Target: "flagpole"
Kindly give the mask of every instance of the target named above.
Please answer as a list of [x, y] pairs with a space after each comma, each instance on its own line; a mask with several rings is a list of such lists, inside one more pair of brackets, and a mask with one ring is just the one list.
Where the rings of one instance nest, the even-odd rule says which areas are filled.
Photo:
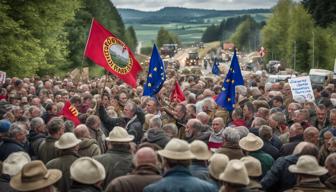
[[[81, 64], [81, 68], [80, 70], [81, 74], [83, 73], [83, 69], [84, 63], [85, 54], [87, 47], [87, 46], [91, 32], [94, 18], [92, 18], [89, 32], [87, 38], [87, 40], [85, 46], [84, 52], [82, 58]], [[80, 74], [80, 80], [82, 80], [82, 76]]]

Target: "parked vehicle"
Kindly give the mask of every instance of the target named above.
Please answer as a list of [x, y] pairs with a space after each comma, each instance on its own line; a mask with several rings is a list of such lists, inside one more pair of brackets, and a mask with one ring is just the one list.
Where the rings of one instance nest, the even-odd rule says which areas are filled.
[[330, 83], [332, 83], [333, 79], [333, 74], [335, 74], [331, 71], [323, 69], [311, 69], [309, 73], [309, 75], [311, 82], [312, 85], [319, 85], [324, 86]]

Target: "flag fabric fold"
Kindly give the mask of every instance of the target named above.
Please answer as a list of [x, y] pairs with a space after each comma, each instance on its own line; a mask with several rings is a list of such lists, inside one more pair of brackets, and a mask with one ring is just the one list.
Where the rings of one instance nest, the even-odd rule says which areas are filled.
[[123, 42], [115, 36], [102, 25], [93, 19], [89, 35], [84, 53], [84, 55], [92, 60], [95, 64], [102, 66], [106, 70], [110, 72], [125, 82], [135, 88], [137, 84], [137, 74], [142, 70], [140, 65], [133, 54], [129, 47]]
[[219, 63], [217, 59], [218, 58], [215, 58], [214, 63], [212, 69], [212, 73], [215, 75], [220, 75]]
[[78, 120], [78, 115], [79, 113], [77, 109], [72, 105], [71, 105], [70, 101], [66, 101], [64, 106], [62, 110], [63, 117], [65, 117], [67, 119], [72, 121], [73, 123], [74, 121], [75, 126], [79, 125], [80, 123], [79, 118]]
[[234, 109], [235, 101], [235, 87], [238, 85], [244, 85], [244, 81], [243, 78], [236, 53], [236, 50], [234, 50], [234, 55], [233, 55], [230, 67], [226, 77], [223, 83], [222, 90], [220, 94], [218, 96], [216, 100], [216, 103], [220, 106], [228, 110], [228, 111], [232, 111]]
[[166, 75], [165, 71], [164, 64], [160, 56], [157, 48], [155, 44], [154, 44], [151, 57], [150, 59], [148, 72], [147, 79], [147, 80], [144, 86], [144, 90], [143, 95], [152, 97], [153, 96], [160, 91], [161, 88], [163, 84], [166, 79]]
[[185, 97], [183, 92], [178, 83], [178, 81], [175, 81], [174, 89], [173, 90], [170, 96], [170, 101], [177, 101], [179, 103], [185, 100]]

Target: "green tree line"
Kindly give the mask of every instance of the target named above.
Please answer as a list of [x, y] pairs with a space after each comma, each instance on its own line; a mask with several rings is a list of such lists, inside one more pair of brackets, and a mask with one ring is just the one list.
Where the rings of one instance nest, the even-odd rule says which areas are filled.
[[[133, 27], [125, 28], [124, 24], [117, 10], [110, 0], [74, 0], [70, 1], [58, 0], [47, 0], [41, 1], [37, 0], [23, 1], [17, 1], [5, 0], [0, 2], [0, 70], [5, 71], [11, 76], [17, 76], [22, 77], [27, 76], [48, 74], [53, 75], [70, 71], [72, 69], [82, 65], [83, 54], [92, 18], [96, 19], [115, 35], [129, 45], [131, 49], [135, 50], [137, 43], [136, 36]], [[92, 64], [85, 60], [84, 65]]]

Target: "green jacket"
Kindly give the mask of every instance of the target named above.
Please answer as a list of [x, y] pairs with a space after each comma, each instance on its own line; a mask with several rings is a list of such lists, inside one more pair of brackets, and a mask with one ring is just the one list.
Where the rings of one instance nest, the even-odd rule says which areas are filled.
[[270, 155], [266, 153], [261, 150], [257, 150], [259, 151], [250, 152], [249, 155], [257, 159], [261, 162], [262, 170], [262, 176], [264, 176], [268, 170], [270, 170], [274, 162], [274, 160], [271, 155]]
[[129, 149], [109, 149], [106, 153], [98, 156], [96, 156], [93, 158], [100, 162], [104, 166], [106, 173], [106, 177], [103, 183], [102, 187], [105, 189], [106, 187], [114, 178], [125, 175], [133, 170], [132, 169], [132, 155]]
[[101, 153], [100, 149], [96, 140], [94, 139], [83, 138], [81, 143], [79, 144], [79, 148], [78, 155], [82, 157], [87, 156], [87, 157], [91, 157], [96, 156], [101, 154]]
[[69, 189], [71, 185], [70, 172], [70, 167], [73, 162], [79, 157], [77, 154], [71, 153], [69, 154], [64, 154], [64, 155], [54, 159], [50, 160], [46, 165], [47, 168], [50, 169], [60, 169], [58, 170], [62, 171], [62, 177], [54, 186], [61, 192], [67, 192]]
[[52, 159], [53, 159], [59, 156], [60, 155], [60, 151], [54, 146], [55, 142], [59, 139], [54, 138], [50, 136], [48, 136], [44, 141], [43, 140], [39, 146], [38, 153], [37, 152], [38, 159], [40, 159], [45, 164]]

